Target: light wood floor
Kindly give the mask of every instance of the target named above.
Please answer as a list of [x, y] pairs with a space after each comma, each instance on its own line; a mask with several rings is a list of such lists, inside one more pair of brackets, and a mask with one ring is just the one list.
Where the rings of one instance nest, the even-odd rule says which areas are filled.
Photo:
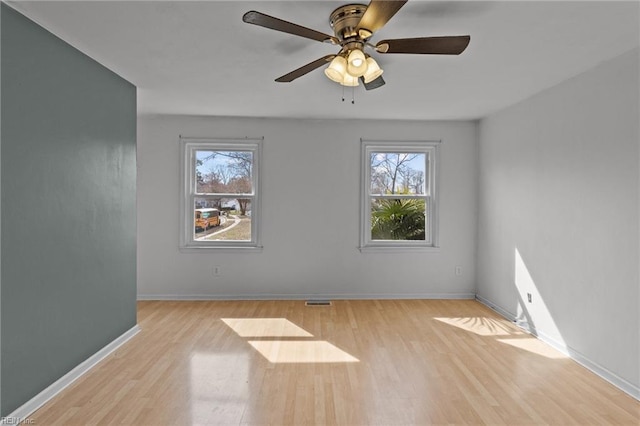
[[529, 335], [475, 301], [402, 300], [394, 301], [335, 301], [332, 307], [305, 307], [303, 301], [181, 302], [139, 302], [139, 321], [143, 331], [29, 418], [37, 425], [112, 424], [141, 425], [270, 425], [339, 424], [343, 425], [522, 424], [592, 424], [639, 425], [640, 403]]

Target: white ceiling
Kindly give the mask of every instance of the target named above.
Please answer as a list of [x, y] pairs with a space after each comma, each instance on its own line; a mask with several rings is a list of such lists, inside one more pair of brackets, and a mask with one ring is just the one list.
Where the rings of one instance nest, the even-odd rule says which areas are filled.
[[197, 1], [132, 1], [8, 2], [15, 8], [137, 86], [139, 113], [266, 117], [404, 119], [476, 119], [513, 104], [639, 45], [639, 3], [602, 1], [540, 2], [426, 1], [410, 0], [373, 39], [450, 35], [472, 35], [469, 47], [461, 56], [393, 55], [374, 54], [384, 71], [385, 87], [366, 92], [363, 87], [354, 88], [355, 105], [350, 104], [352, 89], [345, 89], [346, 102], [342, 102], [342, 87], [326, 78], [321, 68], [290, 83], [275, 83], [274, 79], [322, 56], [337, 52], [334, 46], [243, 23], [241, 17], [246, 11], [255, 10], [329, 34], [328, 15], [338, 6], [349, 2], [319, 1]]

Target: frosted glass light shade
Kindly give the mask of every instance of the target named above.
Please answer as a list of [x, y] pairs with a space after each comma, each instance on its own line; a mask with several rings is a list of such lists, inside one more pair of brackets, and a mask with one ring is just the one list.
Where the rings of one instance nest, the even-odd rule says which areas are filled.
[[347, 73], [354, 77], [359, 77], [365, 74], [367, 70], [367, 64], [365, 56], [363, 52], [358, 49], [353, 49], [349, 54], [347, 60]]
[[331, 62], [329, 66], [324, 70], [325, 75], [331, 80], [338, 83], [342, 83], [346, 74], [347, 62], [345, 58], [341, 56], [336, 56]]
[[383, 74], [383, 71], [372, 57], [369, 57], [366, 59], [367, 67], [366, 73], [363, 76], [365, 83], [368, 83], [374, 80]]
[[359, 86], [359, 84], [358, 77], [351, 76], [349, 73], [346, 73], [342, 82], [340, 83], [344, 86], [348, 86], [351, 87], [355, 86]]

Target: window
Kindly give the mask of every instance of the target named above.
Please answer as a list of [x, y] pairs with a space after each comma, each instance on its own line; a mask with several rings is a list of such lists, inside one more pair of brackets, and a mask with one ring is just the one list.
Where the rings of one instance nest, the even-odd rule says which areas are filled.
[[437, 216], [436, 173], [440, 142], [394, 142], [362, 141], [361, 235], [361, 250], [376, 249], [401, 248], [409, 249], [437, 247]]
[[260, 246], [259, 233], [260, 210], [259, 171], [261, 152], [261, 140], [235, 140], [191, 139], [181, 138], [182, 165], [181, 230], [180, 247], [185, 248], [255, 248]]

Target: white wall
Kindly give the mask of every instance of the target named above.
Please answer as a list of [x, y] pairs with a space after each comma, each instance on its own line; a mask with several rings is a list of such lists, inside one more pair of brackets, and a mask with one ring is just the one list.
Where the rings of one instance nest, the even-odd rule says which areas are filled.
[[[543, 338], [567, 349], [574, 357], [638, 397], [639, 375], [639, 237], [639, 98], [638, 48], [509, 108], [483, 119], [480, 124], [479, 177], [478, 295], [501, 310], [526, 322]], [[532, 293], [532, 303], [527, 302], [526, 293]]]
[[[475, 240], [476, 232], [477, 122], [433, 122], [312, 120], [156, 116], [139, 118], [138, 131], [138, 293], [141, 298], [183, 297], [188, 298], [304, 298], [312, 295], [349, 298], [384, 297], [473, 297], [475, 293]], [[179, 135], [194, 137], [264, 137], [263, 156], [263, 252], [249, 253], [208, 251], [204, 253], [182, 253], [178, 250], [179, 208]], [[440, 251], [435, 253], [361, 253], [357, 248], [359, 241], [360, 138], [400, 140], [442, 140], [440, 171]], [[221, 276], [213, 277], [212, 265], [221, 266]], [[457, 277], [454, 272], [456, 264], [462, 266], [463, 274]]]

